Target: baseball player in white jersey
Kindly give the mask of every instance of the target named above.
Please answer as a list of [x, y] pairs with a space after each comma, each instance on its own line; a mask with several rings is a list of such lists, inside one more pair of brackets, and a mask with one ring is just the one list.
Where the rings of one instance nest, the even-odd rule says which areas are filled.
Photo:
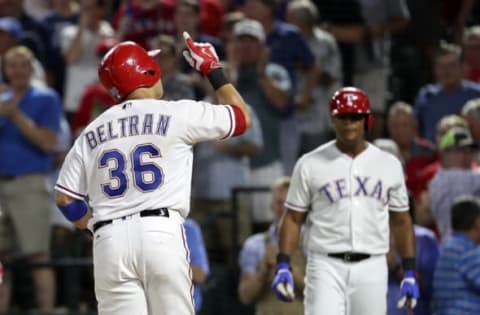
[[331, 100], [330, 109], [336, 133], [336, 139], [323, 145], [301, 157], [295, 167], [286, 201], [287, 211], [284, 216], [280, 230], [279, 253], [277, 257], [277, 271], [271, 287], [279, 299], [287, 302], [293, 299], [293, 280], [289, 264], [289, 257], [297, 245], [301, 227], [305, 220], [305, 247], [308, 255], [306, 271], [305, 303], [305, 315], [340, 315], [347, 314], [386, 315], [387, 271], [386, 254], [389, 248], [389, 221], [403, 260], [405, 275], [401, 285], [402, 298], [399, 302], [399, 306], [414, 307], [419, 294], [415, 278], [415, 244], [412, 224], [408, 210], [408, 198], [401, 164], [394, 156], [379, 149], [365, 140], [365, 132], [371, 127], [373, 120], [367, 95], [358, 88], [346, 87], [336, 92]]
[[222, 139], [242, 134], [250, 125], [250, 118], [242, 98], [234, 87], [227, 82], [215, 51], [211, 45], [193, 42], [188, 34], [184, 33], [187, 49], [183, 54], [190, 65], [207, 77], [214, 88], [220, 102], [227, 105], [214, 105], [204, 102], [159, 100], [163, 94], [161, 70], [152, 57], [160, 51], [148, 52], [134, 42], [123, 42], [113, 47], [104, 57], [99, 68], [99, 80], [120, 103], [106, 111], [84, 129], [67, 155], [56, 185], [56, 202], [63, 214], [79, 228], [88, 228], [94, 233], [93, 252], [95, 291], [100, 315], [159, 315], [193, 315], [192, 284], [188, 252], [182, 224], [189, 211], [192, 164], [192, 145], [200, 141]]

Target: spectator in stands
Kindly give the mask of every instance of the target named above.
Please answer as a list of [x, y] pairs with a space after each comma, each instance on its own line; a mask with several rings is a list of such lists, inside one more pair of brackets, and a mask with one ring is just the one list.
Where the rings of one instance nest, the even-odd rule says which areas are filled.
[[464, 60], [465, 75], [466, 79], [479, 83], [480, 83], [480, 25], [476, 25], [470, 27], [466, 29], [463, 42]]
[[291, 257], [291, 264], [295, 286], [295, 300], [291, 303], [279, 303], [272, 291], [270, 286], [274, 276], [276, 267], [276, 256], [278, 252], [278, 230], [282, 215], [286, 210], [284, 204], [290, 183], [290, 177], [280, 177], [275, 180], [271, 186], [272, 195], [271, 206], [271, 211], [273, 212], [274, 220], [271, 225], [266, 231], [252, 235], [245, 242], [239, 256], [239, 263], [241, 271], [241, 276], [238, 291], [240, 301], [245, 304], [255, 304], [256, 315], [303, 315], [303, 296], [305, 268], [305, 256], [300, 246]]
[[[184, 41], [182, 40], [184, 31], [188, 32], [195, 42], [207, 42], [213, 45], [217, 54], [222, 61], [225, 56], [223, 44], [218, 38], [210, 36], [201, 32], [200, 25], [200, 5], [198, 0], [178, 0], [175, 8], [174, 19], [177, 41], [179, 45], [178, 49], [181, 51], [185, 49]], [[191, 81], [195, 89], [195, 99], [200, 100], [205, 98], [210, 86], [197, 71], [193, 71], [184, 58], [181, 58], [179, 65], [181, 71], [188, 74]]]
[[163, 99], [168, 100], [178, 100], [184, 98], [194, 99], [194, 88], [189, 78], [186, 74], [180, 72], [179, 66], [179, 62], [181, 55], [175, 37], [171, 35], [158, 35], [151, 44], [152, 48], [162, 50], [156, 57], [156, 60], [162, 70], [162, 80], [164, 91]]
[[[291, 82], [287, 71], [280, 65], [269, 62], [269, 50], [265, 43], [265, 35], [262, 25], [256, 20], [246, 19], [234, 25], [235, 45], [234, 51], [236, 60], [228, 66], [237, 67], [231, 70], [236, 74], [234, 81], [239, 91], [258, 117], [262, 131], [263, 149], [258, 155], [252, 156], [250, 161], [251, 175], [251, 186], [257, 186], [268, 187], [274, 180], [285, 173], [280, 158], [280, 138], [281, 114], [288, 105], [288, 93], [291, 88]], [[268, 226], [273, 218], [269, 206], [269, 194], [254, 194], [253, 199], [253, 223]]]
[[[359, 0], [362, 16], [365, 22], [366, 29], [361, 42], [355, 45], [355, 64], [353, 80], [354, 86], [361, 88], [366, 92], [369, 97], [372, 109], [376, 113], [383, 115], [386, 113], [387, 87], [387, 78], [390, 65], [389, 54], [389, 37], [406, 29], [410, 18], [408, 8], [405, 0], [392, 0], [388, 1], [378, 0]], [[380, 121], [381, 115], [376, 121]]]
[[[20, 23], [16, 18], [10, 17], [0, 17], [0, 57], [4, 55], [6, 51], [13, 47], [18, 45], [21, 43], [23, 36], [23, 29]], [[45, 71], [39, 60], [35, 56], [33, 63], [34, 71], [32, 78], [32, 84], [41, 87], [47, 86], [46, 75]], [[0, 84], [5, 83], [0, 70]], [[1, 70], [1, 62], [0, 64], [0, 68]]]
[[434, 275], [434, 298], [436, 309], [436, 314], [441, 315], [459, 314], [466, 315], [475, 315], [480, 314], [480, 268], [480, 220], [480, 201], [475, 197], [468, 197], [467, 196], [456, 199], [452, 205], [451, 214], [451, 223], [453, 231], [452, 235], [442, 247], [438, 263]]
[[476, 196], [480, 196], [480, 172], [477, 170], [472, 170], [474, 152], [477, 148], [468, 129], [460, 127], [454, 127], [447, 131], [442, 137], [439, 144], [441, 166], [429, 186], [431, 197], [431, 206], [432, 214], [441, 236], [442, 242], [446, 242], [452, 232], [451, 221], [451, 207], [454, 199], [459, 196], [465, 194]]
[[465, 25], [467, 25], [469, 18], [473, 11], [474, 6], [477, 1], [475, 0], [442, 0], [442, 22], [444, 29], [445, 36], [447, 40], [451, 41], [456, 44], [461, 44], [465, 28]]
[[419, 135], [435, 143], [435, 128], [439, 120], [443, 117], [450, 114], [459, 114], [464, 104], [471, 99], [480, 97], [480, 86], [469, 81], [464, 80], [461, 61], [461, 49], [455, 45], [443, 43], [438, 49], [435, 55], [434, 62], [434, 67], [436, 83], [427, 85], [421, 88], [417, 95], [414, 107], [419, 129]]
[[[309, 0], [303, 0], [290, 2], [287, 9], [287, 18], [288, 22], [299, 27], [305, 38], [312, 52], [315, 56], [317, 65], [320, 70], [315, 87], [313, 88], [311, 102], [304, 108], [297, 108], [297, 116], [300, 133], [300, 155], [312, 150], [321, 144], [330, 140], [334, 137], [334, 133], [331, 122], [328, 104], [333, 93], [340, 87], [342, 80], [341, 58], [336, 41], [331, 34], [317, 27], [318, 18], [318, 11], [314, 4]], [[302, 87], [305, 82], [303, 76], [299, 73], [299, 86]]]
[[67, 72], [64, 102], [67, 119], [71, 122], [75, 113], [80, 105], [80, 98], [86, 87], [97, 80], [97, 73], [98, 59], [96, 55], [96, 49], [98, 42], [104, 38], [112, 37], [114, 32], [109, 22], [104, 19], [105, 15], [105, 0], [81, 0], [80, 7], [81, 15], [79, 25], [71, 25], [64, 28], [61, 34], [61, 44], [62, 50], [67, 66], [66, 70]]
[[[441, 163], [437, 155], [437, 159], [424, 167], [419, 171], [417, 179], [416, 190], [419, 192], [416, 194], [415, 203], [416, 213], [415, 218], [417, 224], [434, 229], [438, 237], [438, 229], [435, 227], [431, 209], [431, 197], [428, 189], [430, 182], [441, 167]], [[461, 116], [454, 114], [443, 117], [436, 126], [436, 147], [439, 148], [441, 138], [452, 128], [457, 127], [468, 128], [468, 124]]]
[[245, 15], [243, 12], [239, 11], [234, 11], [226, 14], [223, 21], [222, 31], [219, 37], [222, 42], [223, 42], [225, 46], [226, 44], [231, 43], [234, 37], [233, 32], [233, 28], [236, 23], [244, 19], [245, 19]]
[[199, 315], [202, 305], [202, 286], [206, 283], [209, 273], [209, 265], [208, 258], [200, 227], [197, 222], [190, 218], [187, 218], [184, 222], [185, 235], [190, 255], [190, 264], [192, 272], [192, 281], [194, 285], [193, 294], [195, 312]]
[[226, 12], [221, 0], [200, 0], [200, 31], [205, 34], [209, 35], [213, 37], [219, 37], [222, 29], [223, 20], [225, 12]]
[[362, 41], [366, 28], [359, 4], [357, 0], [313, 0], [320, 13], [319, 23], [321, 28], [332, 34], [337, 41], [342, 58], [343, 81], [343, 85], [348, 86], [353, 85], [353, 74], [355, 65], [354, 46], [358, 43]]
[[[23, 31], [23, 35], [21, 39], [21, 44], [31, 49], [34, 53], [35, 57], [39, 60], [43, 67], [49, 75], [46, 77], [54, 77], [54, 65], [56, 60], [51, 58], [51, 56], [56, 54], [50, 44], [50, 35], [44, 25], [43, 25], [25, 12], [23, 8], [24, 0], [2, 0], [0, 3], [0, 16], [16, 18], [21, 24]], [[50, 86], [51, 82], [46, 83]]]
[[[80, 99], [80, 105], [73, 119], [72, 125], [73, 135], [75, 139], [78, 136], [88, 124], [107, 109], [116, 104], [116, 100], [111, 95], [97, 79], [90, 85], [86, 87]], [[113, 38], [106, 38], [99, 41], [96, 47], [96, 53], [97, 61], [98, 63], [107, 51], [120, 41]]]
[[473, 99], [469, 101], [463, 106], [462, 111], [462, 115], [467, 122], [470, 131], [473, 139], [475, 143], [480, 145], [480, 98], [476, 98], [478, 99]]
[[[218, 38], [207, 34], [203, 33], [200, 26], [200, 0], [177, 0], [174, 16], [174, 23], [176, 31], [176, 37], [181, 38], [184, 31], [188, 32], [195, 41], [200, 42], [208, 42], [213, 45], [220, 59], [223, 59], [224, 55], [224, 50], [222, 44]], [[218, 19], [221, 23], [221, 17], [216, 17]]]
[[[265, 35], [265, 42], [270, 51], [268, 60], [273, 63], [280, 65], [287, 70], [291, 86], [288, 90], [288, 99], [287, 106], [281, 110], [282, 116], [279, 129], [280, 135], [280, 144], [282, 164], [284, 170], [284, 174], [291, 174], [294, 165], [298, 157], [300, 141], [298, 128], [296, 119], [294, 114], [297, 108], [304, 109], [312, 102], [313, 90], [317, 82], [317, 67], [315, 61], [315, 57], [311, 51], [303, 35], [298, 28], [292, 25], [276, 19], [279, 7], [280, 0], [246, 0], [244, 11], [248, 18], [259, 21], [262, 24]], [[297, 76], [297, 71], [300, 71], [300, 75], [304, 77], [304, 81], [301, 91], [298, 87]]]
[[[32, 74], [33, 51], [23, 46], [16, 46], [7, 51], [4, 57], [4, 70], [13, 98], [0, 104], [0, 177], [0, 199], [2, 211], [0, 226], [1, 231], [0, 246], [0, 261], [11, 261], [13, 257], [27, 257], [31, 263], [45, 263], [49, 261], [50, 227], [50, 216], [51, 198], [48, 187], [48, 175], [51, 169], [53, 155], [57, 142], [56, 134], [59, 130], [61, 106], [59, 96], [54, 90], [36, 87], [30, 84]], [[50, 267], [33, 268], [32, 273], [37, 305], [41, 312], [49, 312], [53, 310], [55, 299], [55, 290], [54, 273]], [[0, 313], [8, 311], [11, 289], [11, 280], [8, 276], [0, 288]]]
[[409, 24], [404, 31], [393, 34], [390, 52], [390, 65], [389, 88], [392, 100], [402, 100], [412, 104], [419, 89], [424, 85], [432, 81], [432, 76], [433, 54], [442, 37], [442, 30], [441, 12], [442, 1], [432, 0], [425, 0], [421, 1], [413, 0], [406, 0], [410, 16]]
[[429, 141], [418, 136], [417, 125], [414, 114], [413, 109], [411, 105], [403, 102], [396, 102], [389, 110], [387, 118], [387, 127], [390, 138], [398, 145], [401, 156], [405, 163], [407, 186], [408, 190], [417, 198], [422, 189], [418, 184], [418, 177], [421, 170], [427, 165], [436, 160], [436, 152], [435, 145]]
[[149, 49], [149, 42], [154, 38], [160, 34], [167, 34], [171, 35], [175, 34], [174, 15], [174, 4], [170, 3], [172, 1], [146, 0], [130, 0], [124, 1], [115, 14], [113, 20], [113, 24], [116, 31], [116, 36], [120, 41], [131, 40], [143, 46], [144, 48]]
[[[237, 11], [228, 13], [225, 17], [220, 38], [225, 48], [225, 54], [226, 54], [224, 62], [228, 65], [230, 65], [230, 69], [236, 68], [236, 66], [233, 66], [237, 58], [235, 56], [237, 52], [236, 51], [233, 30], [235, 24], [242, 20], [246, 18], [243, 12]], [[236, 74], [232, 72], [228, 74], [235, 80]], [[229, 70], [226, 68], [227, 72]]]
[[49, 80], [52, 86], [63, 96], [65, 85], [64, 87], [65, 77], [65, 66], [66, 68], [64, 57], [61, 51], [61, 33], [63, 28], [69, 25], [77, 25], [79, 21], [80, 12], [79, 14], [80, 6], [76, 0], [53, 0], [52, 3], [52, 7], [42, 22], [48, 30], [50, 35], [50, 44], [53, 48], [54, 55], [48, 57], [53, 60], [51, 68], [55, 75], [54, 77]]

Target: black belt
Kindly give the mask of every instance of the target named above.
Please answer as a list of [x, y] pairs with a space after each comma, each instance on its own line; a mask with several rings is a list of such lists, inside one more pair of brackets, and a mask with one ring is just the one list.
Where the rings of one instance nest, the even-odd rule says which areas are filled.
[[347, 252], [344, 252], [340, 253], [329, 253], [328, 256], [331, 257], [343, 260], [345, 262], [357, 262], [370, 258], [371, 256], [370, 254], [360, 253]]
[[[169, 217], [169, 210], [166, 208], [156, 208], [158, 209], [154, 209], [144, 210], [139, 212], [140, 217], [157, 216]], [[99, 221], [94, 224], [93, 227], [93, 232], [97, 231], [100, 228], [113, 222], [113, 218], [109, 220]], [[118, 219], [125, 219], [131, 215], [127, 215], [120, 218]]]
[[9, 175], [0, 175], [0, 180], [9, 181], [17, 178], [19, 176]]

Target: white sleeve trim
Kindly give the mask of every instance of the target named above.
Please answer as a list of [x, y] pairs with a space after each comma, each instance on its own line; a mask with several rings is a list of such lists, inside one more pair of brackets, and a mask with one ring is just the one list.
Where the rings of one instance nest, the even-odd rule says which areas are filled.
[[295, 205], [286, 201], [285, 204], [285, 206], [289, 209], [300, 212], [306, 212], [308, 211], [308, 207], [298, 206], [300, 205]]
[[230, 121], [230, 128], [226, 135], [222, 138], [220, 139], [222, 140], [230, 138], [233, 134], [235, 130], [236, 126], [235, 118], [232, 107], [231, 105], [223, 105], [227, 110], [229, 115]]
[[408, 205], [400, 206], [389, 205], [389, 210], [392, 211], [397, 212], [401, 212], [408, 211], [409, 210], [409, 206]]
[[59, 191], [75, 199], [84, 200], [86, 199], [86, 195], [81, 194], [63, 186], [58, 184], [57, 183], [54, 187], [54, 189]]

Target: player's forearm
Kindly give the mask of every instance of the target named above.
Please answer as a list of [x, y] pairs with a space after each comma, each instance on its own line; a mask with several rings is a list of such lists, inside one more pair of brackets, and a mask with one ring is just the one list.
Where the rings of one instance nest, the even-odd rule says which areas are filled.
[[280, 229], [279, 240], [279, 252], [283, 254], [291, 256], [293, 252], [294, 252], [298, 245], [302, 223], [295, 217], [299, 214], [293, 210], [288, 210], [285, 215], [282, 222]]
[[74, 224], [77, 228], [82, 230], [87, 229], [88, 225], [88, 223], [91, 217], [92, 217], [92, 213], [91, 209], [89, 209], [86, 215], [82, 217], [82, 218], [78, 220], [73, 222]]
[[52, 152], [55, 148], [57, 142], [57, 138], [55, 132], [44, 128], [37, 127], [33, 121], [26, 116], [18, 109], [11, 118], [14, 124], [19, 128], [22, 135], [32, 144], [37, 147], [44, 152], [48, 153]]
[[[69, 219], [77, 228], [82, 229], [86, 229], [89, 221], [92, 216], [92, 210], [88, 208], [88, 207], [84, 201], [81, 201], [63, 193], [57, 191], [55, 195], [55, 202], [57, 206], [67, 219]], [[78, 207], [72, 209], [71, 206], [74, 203], [80, 203], [85, 203], [84, 211], [79, 210]], [[75, 218], [74, 220], [69, 218], [72, 214]]]
[[408, 212], [392, 212], [391, 215], [391, 227], [398, 253], [403, 260], [413, 258], [415, 258], [415, 238], [411, 218]]
[[232, 84], [228, 83], [215, 90], [216, 97], [221, 104], [229, 104], [237, 106], [242, 112], [245, 118], [245, 123], [246, 121], [247, 129], [251, 124], [251, 120], [249, 112], [243, 98]]

